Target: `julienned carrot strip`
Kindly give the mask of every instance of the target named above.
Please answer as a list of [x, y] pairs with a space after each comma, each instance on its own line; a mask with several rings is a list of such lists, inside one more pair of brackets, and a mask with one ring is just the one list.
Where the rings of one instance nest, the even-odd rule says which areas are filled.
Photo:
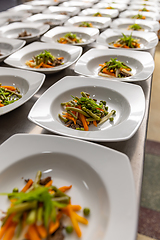
[[3, 107], [4, 105], [5, 104], [1, 104], [0, 102], [0, 107]]
[[13, 237], [15, 232], [15, 229], [17, 225], [16, 223], [13, 223], [6, 229], [5, 234], [3, 238], [3, 240], [12, 240]]
[[95, 121], [93, 121], [94, 126], [97, 127], [97, 122]]
[[12, 224], [12, 219], [14, 215], [13, 214], [9, 216], [5, 223], [0, 229], [0, 240], [2, 238], [4, 234], [7, 230]]
[[25, 239], [28, 240], [30, 240], [30, 238], [27, 232], [25, 235]]
[[105, 68], [102, 70], [102, 72], [112, 76], [116, 76], [114, 75], [116, 74], [112, 73]]
[[52, 185], [53, 181], [54, 180], [50, 180], [45, 186], [46, 187], [50, 187]]
[[88, 220], [85, 218], [81, 216], [74, 212], [75, 213], [73, 213], [77, 221], [82, 223], [86, 225], [88, 224]]
[[59, 57], [58, 60], [60, 60], [64, 59], [64, 57]]
[[37, 231], [41, 238], [46, 238], [47, 236], [47, 232], [44, 226], [43, 225], [37, 226], [36, 224], [36, 227]]
[[31, 240], [41, 240], [41, 238], [39, 236], [35, 225], [30, 225], [28, 229], [28, 235]]
[[16, 91], [16, 88], [13, 86], [0, 86], [2, 88], [4, 88], [12, 91]]
[[85, 117], [83, 114], [79, 113], [80, 120], [82, 121], [84, 128], [85, 131], [88, 131], [89, 127], [88, 129], [88, 125]]
[[68, 119], [73, 121], [75, 125], [76, 123], [76, 119], [72, 117], [68, 114], [66, 114], [62, 116]]
[[33, 181], [34, 180], [30, 179], [29, 180], [22, 190], [21, 191], [21, 192], [25, 192], [30, 188], [33, 183]]
[[71, 185], [69, 186], [63, 186], [58, 189], [63, 192], [64, 192], [68, 190], [73, 186]]
[[81, 210], [82, 207], [79, 205], [71, 205], [71, 207], [73, 211], [77, 211]]
[[47, 68], [53, 68], [53, 66], [46, 64], [44, 64], [43, 62], [42, 67]]
[[58, 228], [60, 224], [59, 220], [56, 220], [55, 224], [54, 222], [51, 222], [49, 228], [49, 233], [51, 234], [55, 232]]
[[43, 64], [43, 62], [42, 62], [37, 66], [36, 67], [36, 68], [40, 68]]
[[68, 212], [70, 218], [74, 228], [76, 232], [78, 237], [81, 237], [82, 234], [79, 226], [78, 223], [77, 219], [76, 219], [73, 211], [71, 207], [70, 206], [69, 204], [66, 208]]

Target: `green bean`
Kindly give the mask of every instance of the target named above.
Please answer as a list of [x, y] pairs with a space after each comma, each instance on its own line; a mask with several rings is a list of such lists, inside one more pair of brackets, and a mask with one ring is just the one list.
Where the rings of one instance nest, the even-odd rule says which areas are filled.
[[87, 117], [90, 117], [87, 113], [82, 110], [78, 108], [72, 107], [66, 107], [67, 112], [68, 110], [75, 111], [82, 114], [83, 115]]
[[30, 201], [32, 202], [27, 202], [21, 203], [17, 205], [13, 205], [15, 206], [9, 208], [7, 212], [7, 214], [10, 214], [15, 212], [16, 213], [22, 212], [28, 210], [33, 209], [37, 207], [37, 201]]
[[59, 118], [66, 123], [67, 121], [68, 123], [68, 119], [64, 118], [61, 114], [58, 114]]
[[29, 224], [34, 224], [36, 221], [37, 210], [36, 209], [32, 209], [28, 214], [27, 218], [26, 219], [26, 223]]
[[73, 118], [77, 119], [77, 117], [69, 110], [67, 110], [67, 114], [68, 112]]
[[88, 109], [84, 107], [83, 106], [82, 110], [86, 111], [91, 117], [98, 121], [102, 120], [101, 119], [100, 117], [93, 113], [91, 113], [93, 112]]
[[76, 128], [76, 130], [79, 130], [84, 131], [84, 128]]
[[43, 221], [43, 207], [39, 207], [37, 211], [37, 221], [38, 225], [42, 225]]
[[89, 98], [87, 97], [91, 95], [89, 93], [81, 92], [81, 95], [84, 97]]
[[87, 118], [86, 120], [87, 122], [94, 121], [96, 120], [93, 118]]

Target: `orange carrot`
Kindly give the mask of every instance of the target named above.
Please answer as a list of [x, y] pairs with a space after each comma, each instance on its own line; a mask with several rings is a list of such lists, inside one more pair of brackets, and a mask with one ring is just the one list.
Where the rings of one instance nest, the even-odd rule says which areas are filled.
[[51, 222], [49, 228], [49, 233], [51, 234], [55, 232], [58, 228], [60, 224], [59, 220], [56, 220], [55, 224], [54, 222]]
[[77, 211], [81, 210], [82, 207], [79, 205], [71, 205], [71, 207], [73, 211]]
[[26, 240], [30, 240], [30, 238], [28, 234], [29, 233], [25, 233], [25, 238]]
[[8, 229], [8, 227], [9, 229], [12, 224], [12, 219], [14, 215], [13, 214], [9, 216], [5, 223], [0, 229], [0, 240], [2, 238], [4, 234], [7, 230]]
[[112, 73], [105, 68], [102, 70], [102, 72], [112, 76], [116, 76], [114, 75], [116, 74]]
[[41, 238], [46, 238], [47, 236], [47, 232], [44, 226], [43, 225], [37, 226], [36, 224], [36, 227], [37, 231]]
[[3, 240], [12, 240], [12, 239], [14, 235], [15, 229], [17, 225], [16, 223], [12, 223], [11, 226], [10, 226], [6, 229], [5, 234], [3, 238]]
[[85, 218], [81, 216], [74, 212], [74, 215], [77, 221], [82, 223], [86, 225], [88, 224], [88, 220]]
[[72, 185], [68, 186], [63, 186], [59, 188], [60, 191], [65, 192], [65, 191], [70, 189], [72, 186]]
[[65, 113], [66, 114], [62, 116], [73, 121], [75, 125], [76, 123], [76, 119], [70, 116], [72, 115]]
[[60, 60], [64, 59], [64, 57], [59, 57], [58, 60]]
[[0, 102], [0, 107], [3, 107], [4, 105], [5, 104], [1, 104]]
[[13, 86], [0, 86], [2, 88], [4, 88], [12, 91], [16, 91], [16, 88]]
[[53, 68], [53, 66], [46, 64], [44, 64], [43, 62], [42, 67], [47, 68]]
[[71, 207], [70, 206], [69, 204], [66, 208], [68, 211], [68, 213], [74, 228], [76, 232], [78, 237], [81, 237], [82, 234], [79, 226], [78, 223], [77, 219], [76, 219], [73, 211]]
[[30, 225], [28, 229], [28, 235], [31, 240], [41, 240], [41, 238], [39, 236], [36, 228], [35, 225]]
[[34, 180], [30, 179], [29, 180], [22, 190], [21, 191], [21, 192], [25, 192], [30, 188], [33, 183], [33, 181]]
[[40, 68], [43, 64], [43, 62], [42, 62], [37, 66], [36, 67], [36, 68]]
[[54, 180], [50, 180], [45, 186], [46, 187], [50, 187], [52, 185], [53, 181]]
[[97, 122], [95, 121], [93, 121], [94, 126], [97, 127]]
[[88, 125], [85, 117], [83, 114], [79, 113], [80, 120], [82, 121], [84, 128], [85, 131], [88, 131], [89, 127], [88, 129]]

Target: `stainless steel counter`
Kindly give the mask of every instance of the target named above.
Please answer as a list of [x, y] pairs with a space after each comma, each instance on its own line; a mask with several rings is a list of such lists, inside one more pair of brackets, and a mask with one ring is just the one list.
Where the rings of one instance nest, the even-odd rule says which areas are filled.
[[[46, 76], [46, 80], [41, 88], [30, 100], [20, 107], [4, 115], [0, 116], [0, 144], [16, 133], [42, 134], [53, 134], [48, 131], [36, 125], [28, 120], [27, 117], [30, 110], [38, 98], [52, 85], [60, 79], [65, 76], [74, 76], [79, 75], [74, 72], [74, 65], [73, 65], [67, 69], [57, 73]], [[144, 92], [146, 101], [146, 109], [144, 118], [141, 125], [135, 135], [130, 139], [126, 141], [119, 142], [115, 142], [97, 143], [111, 148], [119, 151], [126, 154], [130, 159], [134, 177], [137, 197], [138, 206], [139, 206], [141, 193], [141, 188], [143, 172], [144, 154], [146, 135], [148, 119], [149, 111], [151, 88], [152, 79], [150, 78], [145, 81], [133, 83], [141, 86]], [[83, 53], [93, 47], [101, 49], [107, 48], [94, 43], [84, 48]], [[150, 52], [154, 57], [155, 48]], [[4, 66], [9, 67], [1, 62], [0, 66]]]

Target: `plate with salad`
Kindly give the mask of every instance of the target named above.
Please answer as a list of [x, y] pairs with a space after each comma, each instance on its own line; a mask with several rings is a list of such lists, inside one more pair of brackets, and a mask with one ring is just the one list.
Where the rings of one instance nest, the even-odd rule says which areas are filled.
[[150, 20], [159, 21], [160, 17], [159, 18], [159, 13], [148, 12], [144, 11], [143, 12], [134, 10], [127, 10], [125, 11], [121, 13], [120, 13], [119, 17], [122, 18], [140, 19], [143, 20]]
[[85, 28], [69, 27], [65, 27], [61, 26], [63, 27], [56, 27], [48, 32], [42, 36], [41, 41], [53, 43], [58, 43], [66, 45], [67, 44], [71, 45], [84, 46], [93, 42], [94, 42], [99, 34], [99, 30], [96, 28]]
[[102, 1], [100, 1], [100, 2], [94, 5], [93, 8], [104, 9], [116, 9], [120, 12], [121, 12], [127, 9], [127, 4], [123, 3], [109, 3]]
[[[54, 133], [67, 136], [92, 141], [105, 142], [109, 141], [110, 142], [127, 140], [136, 132], [143, 118], [143, 115], [145, 110], [144, 95], [140, 87], [116, 81], [108, 80], [106, 85], [103, 79], [98, 79], [75, 76], [68, 76], [63, 78], [55, 84], [50, 87], [39, 99], [34, 105], [28, 115], [28, 119], [34, 123]], [[136, 100], [134, 94], [136, 90]], [[133, 117], [135, 113], [137, 117]]]
[[81, 16], [86, 16], [101, 17], [105, 17], [116, 18], [118, 16], [119, 12], [117, 9], [102, 9], [88, 8], [83, 10], [78, 14]]
[[[4, 224], [0, 231], [2, 236], [10, 235], [9, 229], [12, 229], [12, 236], [19, 236], [19, 239], [24, 239], [24, 235], [29, 236], [33, 233], [34, 239], [45, 239], [58, 234], [60, 238], [58, 239], [73, 240], [81, 239], [83, 240], [96, 238], [100, 240], [114, 240], [121, 237], [125, 240], [134, 240], [137, 233], [138, 210], [136, 202], [135, 186], [130, 161], [126, 155], [106, 147], [81, 140], [57, 136], [46, 135], [16, 134], [10, 138], [0, 146], [1, 157], [6, 160], [1, 164], [0, 179], [0, 198], [1, 204], [0, 209], [7, 214], [13, 212]], [[22, 220], [26, 227], [24, 230], [24, 225], [20, 225], [22, 216], [27, 216]], [[114, 231], [118, 223], [121, 227]], [[17, 213], [21, 206], [22, 211]], [[11, 228], [7, 227], [9, 221]], [[35, 218], [36, 214], [38, 218], [36, 222]], [[16, 198], [13, 203], [13, 196]], [[10, 201], [6, 195], [10, 196]], [[7, 217], [4, 213], [2, 217]], [[80, 153], [77, 149], [81, 149]]]
[[42, 72], [47, 74], [52, 73], [54, 73], [62, 70], [68, 67], [78, 60], [78, 59], [82, 53], [82, 47], [78, 46], [75, 46], [61, 45], [57, 43], [53, 44], [51, 43], [33, 42], [22, 49], [13, 54], [10, 55], [5, 61], [6, 64], [23, 69], [34, 71]]
[[112, 78], [112, 80], [116, 80], [129, 82], [142, 81], [148, 79], [154, 71], [154, 62], [153, 58], [150, 53], [146, 52], [139, 51], [138, 56], [136, 51], [131, 50], [126, 52], [126, 49], [119, 49], [117, 52], [117, 49], [91, 49], [82, 55], [75, 65], [75, 72], [82, 75], [94, 78], [100, 78], [104, 80], [109, 80], [107, 79]]
[[98, 18], [91, 16], [92, 17], [88, 16], [74, 16], [76, 17], [71, 17], [73, 18], [68, 19], [64, 25], [68, 27], [81, 27], [85, 28], [84, 27], [88, 29], [89, 28], [98, 28], [99, 30], [103, 30], [107, 28], [110, 24], [111, 22], [111, 18], [109, 17], [102, 17]]
[[43, 83], [45, 79], [45, 75], [41, 73], [37, 73], [24, 70], [15, 69], [11, 68], [1, 67], [0, 70], [0, 116], [9, 112], [15, 109], [23, 104], [27, 101], [39, 90]]
[[111, 29], [107, 29], [107, 30], [103, 32], [98, 36], [97, 41], [98, 43], [103, 44], [111, 48], [123, 49], [130, 50], [147, 50], [151, 49], [157, 45], [158, 43], [158, 39], [157, 35], [153, 32], [148, 32], [148, 33], [140, 31], [124, 31]]
[[155, 32], [159, 30], [159, 23], [158, 21], [146, 20], [144, 21], [140, 19], [136, 19], [122, 18], [118, 18], [120, 19], [116, 19], [111, 23], [110, 27], [113, 29], [117, 29], [122, 31], [129, 30], [135, 31], [150, 32]]

